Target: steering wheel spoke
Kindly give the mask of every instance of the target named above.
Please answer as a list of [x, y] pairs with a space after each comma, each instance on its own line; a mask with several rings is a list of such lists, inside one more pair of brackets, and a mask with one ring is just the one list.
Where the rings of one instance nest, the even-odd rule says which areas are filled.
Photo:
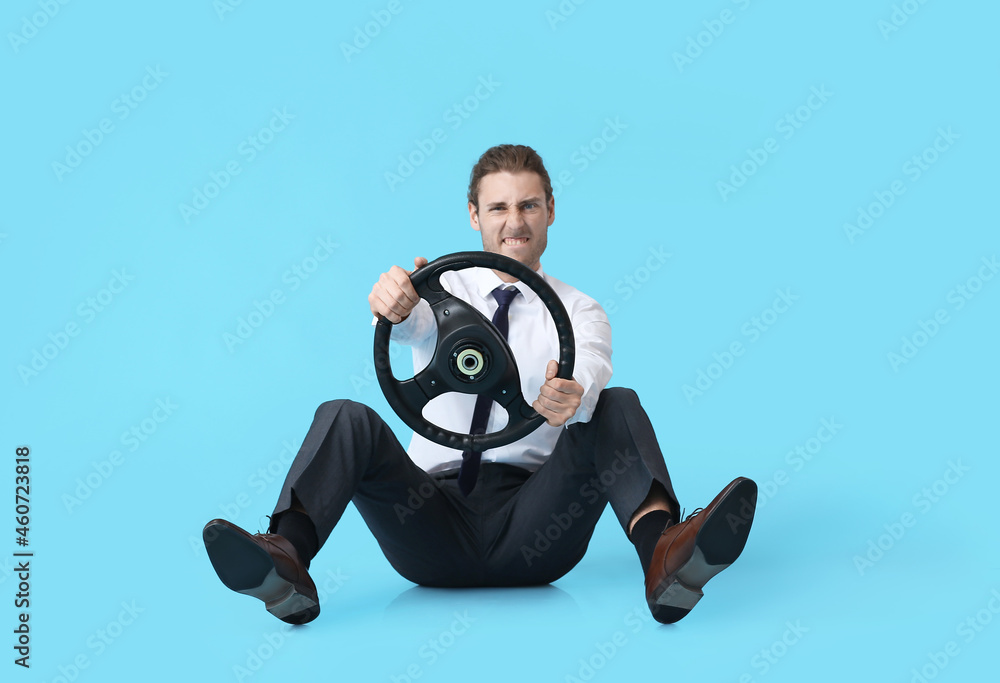
[[[450, 388], [439, 373], [437, 365], [432, 361], [428, 366], [416, 374], [413, 378], [400, 382], [401, 390], [412, 394], [415, 400], [419, 397], [413, 392], [418, 392], [423, 399], [423, 404], [419, 405], [421, 409], [429, 401], [450, 390]], [[403, 385], [407, 385], [404, 390]]]
[[[439, 341], [437, 351], [441, 349], [449, 339], [457, 335], [467, 335], [471, 332], [486, 332], [492, 330], [495, 338], [502, 339], [499, 333], [488, 319], [470, 304], [446, 292], [444, 296], [437, 297], [436, 301], [430, 305], [435, 316]], [[477, 326], [482, 326], [484, 330], [477, 330]]]
[[506, 410], [510, 412], [513, 405], [518, 401], [524, 403], [519, 384], [519, 378], [515, 368], [512, 368], [513, 372], [510, 373], [494, 386], [488, 390], [483, 392]]
[[508, 407], [509, 412], [518, 414], [523, 419], [531, 420], [540, 416], [531, 405], [526, 402], [523, 397], [519, 395], [516, 403]]

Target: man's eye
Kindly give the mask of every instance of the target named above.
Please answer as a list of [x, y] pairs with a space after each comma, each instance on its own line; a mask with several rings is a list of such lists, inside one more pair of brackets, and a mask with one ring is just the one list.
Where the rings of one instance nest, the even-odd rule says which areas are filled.
[[524, 209], [528, 210], [536, 208], [537, 204], [533, 203], [534, 202], [530, 202], [523, 205]]

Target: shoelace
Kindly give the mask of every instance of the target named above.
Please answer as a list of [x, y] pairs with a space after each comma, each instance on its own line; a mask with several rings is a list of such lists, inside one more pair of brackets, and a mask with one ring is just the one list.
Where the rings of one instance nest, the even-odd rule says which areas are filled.
[[681, 517], [686, 521], [690, 520], [691, 518], [695, 516], [699, 513], [705, 509], [703, 507], [699, 507], [694, 510], [690, 515], [685, 516], [686, 509], [682, 509]]

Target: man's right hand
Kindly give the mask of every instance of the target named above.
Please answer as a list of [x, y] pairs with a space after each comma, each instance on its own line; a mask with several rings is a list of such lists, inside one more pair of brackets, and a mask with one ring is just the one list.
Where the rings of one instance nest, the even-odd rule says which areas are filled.
[[[409, 277], [413, 271], [408, 271], [398, 266], [393, 266], [390, 270], [381, 274], [378, 280], [374, 285], [368, 298], [373, 315], [384, 317], [394, 324], [402, 322], [419, 302], [420, 298], [411, 284]], [[427, 258], [417, 257], [414, 261], [414, 271], [428, 263]]]

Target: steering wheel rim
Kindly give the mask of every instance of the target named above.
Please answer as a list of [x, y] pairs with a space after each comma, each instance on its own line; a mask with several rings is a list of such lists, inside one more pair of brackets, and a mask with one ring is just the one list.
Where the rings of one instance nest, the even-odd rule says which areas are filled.
[[[570, 318], [558, 296], [536, 272], [515, 260], [500, 254], [477, 251], [455, 253], [441, 257], [411, 273], [411, 282], [418, 294], [430, 304], [438, 324], [438, 339], [429, 365], [408, 380], [397, 380], [392, 373], [389, 346], [393, 323], [383, 317], [379, 317], [374, 336], [374, 365], [377, 378], [388, 403], [402, 420], [416, 433], [440, 445], [458, 450], [484, 451], [512, 443], [536, 430], [546, 420], [523, 399], [517, 366], [507, 342], [488, 318], [469, 304], [447, 292], [440, 283], [440, 276], [446, 272], [475, 267], [490, 268], [511, 275], [532, 289], [545, 305], [554, 322], [559, 342], [558, 377], [571, 380], [575, 362], [575, 339]], [[508, 423], [503, 430], [487, 434], [465, 434], [444, 429], [423, 418], [422, 410], [431, 399], [449, 391], [490, 395], [508, 414]], [[459, 353], [466, 364], [458, 366]]]

